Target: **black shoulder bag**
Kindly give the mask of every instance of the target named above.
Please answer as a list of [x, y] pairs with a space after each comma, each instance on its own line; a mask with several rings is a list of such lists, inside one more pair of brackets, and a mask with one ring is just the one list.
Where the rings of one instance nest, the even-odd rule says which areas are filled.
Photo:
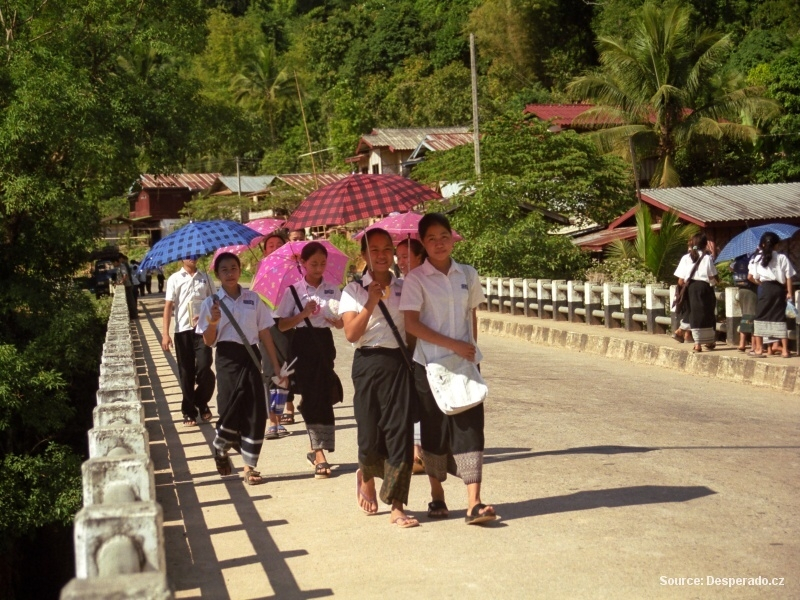
[[680, 314], [684, 309], [687, 301], [688, 287], [705, 255], [706, 254], [702, 254], [695, 263], [687, 279], [685, 280], [683, 285], [679, 286], [673, 303], [673, 307], [676, 313]]

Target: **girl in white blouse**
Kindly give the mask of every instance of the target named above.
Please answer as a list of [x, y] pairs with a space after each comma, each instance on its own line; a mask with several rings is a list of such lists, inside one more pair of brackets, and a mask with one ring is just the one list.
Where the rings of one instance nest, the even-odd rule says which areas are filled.
[[680, 329], [685, 330], [691, 330], [694, 343], [694, 352], [700, 353], [704, 343], [708, 349], [714, 349], [716, 337], [716, 298], [713, 287], [717, 282], [717, 270], [713, 261], [713, 257], [708, 251], [708, 241], [705, 235], [701, 233], [693, 236], [689, 242], [688, 253], [683, 256], [674, 274], [678, 279], [678, 285], [687, 285], [688, 305], [681, 314]]
[[749, 276], [752, 282], [760, 286], [754, 323], [753, 349], [749, 355], [759, 358], [765, 356], [764, 345], [774, 342], [780, 342], [783, 357], [787, 359], [790, 355], [788, 348], [788, 333], [785, 316], [787, 301], [793, 297], [792, 277], [797, 273], [785, 255], [774, 251], [774, 247], [781, 241], [774, 232], [766, 232], [761, 237], [759, 247], [762, 255], [751, 262]]

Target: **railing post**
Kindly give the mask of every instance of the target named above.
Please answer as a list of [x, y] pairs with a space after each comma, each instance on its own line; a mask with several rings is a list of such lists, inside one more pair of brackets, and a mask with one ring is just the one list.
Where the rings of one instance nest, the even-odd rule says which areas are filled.
[[594, 284], [590, 282], [586, 282], [584, 286], [584, 300], [586, 319], [586, 323], [590, 325], [600, 325], [600, 319], [594, 315], [594, 310], [601, 310], [601, 299], [599, 294], [594, 291]]
[[741, 306], [739, 300], [738, 288], [734, 287], [725, 287], [725, 306], [726, 328], [726, 340], [727, 344], [738, 344], [738, 337], [737, 332], [742, 316]]
[[655, 289], [663, 289], [660, 284], [646, 284], [646, 297], [647, 332], [651, 334], [662, 334], [666, 332], [665, 327], [657, 322], [656, 318], [666, 316], [665, 305], [662, 297], [655, 294]]
[[568, 322], [580, 322], [580, 318], [575, 311], [579, 308], [584, 308], [584, 297], [585, 283], [571, 280], [567, 282]]
[[553, 310], [553, 320], [558, 321], [568, 320], [568, 316], [561, 313], [560, 308], [563, 307], [567, 307], [567, 292], [559, 287], [562, 286], [566, 283], [566, 280], [553, 280], [551, 284], [551, 294]]
[[606, 328], [617, 328], [620, 326], [613, 317], [613, 312], [620, 312], [621, 306], [619, 295], [612, 292], [612, 287], [619, 287], [615, 284], [609, 283], [603, 283], [603, 305], [605, 324]]
[[523, 309], [523, 313], [525, 317], [530, 317], [529, 313], [530, 309], [529, 305], [530, 301], [529, 294], [529, 279], [522, 279], [522, 294], [524, 306]]
[[626, 331], [642, 330], [642, 325], [633, 318], [634, 314], [641, 314], [642, 301], [642, 297], [634, 294], [633, 291], [634, 287], [640, 288], [642, 284], [636, 283], [627, 283], [623, 285], [623, 301], [624, 327]]
[[498, 310], [500, 314], [504, 314], [504, 299], [506, 295], [505, 290], [504, 280], [502, 277], [498, 277], [496, 281], [497, 294]]
[[671, 323], [671, 328], [673, 335], [680, 327], [679, 316], [674, 308], [675, 304], [675, 300], [677, 295], [677, 285], [671, 285], [669, 289], [670, 289], [669, 300]]
[[539, 279], [537, 282], [537, 293], [538, 315], [540, 319], [545, 319], [545, 311], [544, 307], [548, 300], [551, 300], [551, 280]]
[[515, 289], [516, 281], [518, 281], [513, 278], [509, 278], [509, 312], [512, 316], [517, 314], [516, 299], [517, 298]]

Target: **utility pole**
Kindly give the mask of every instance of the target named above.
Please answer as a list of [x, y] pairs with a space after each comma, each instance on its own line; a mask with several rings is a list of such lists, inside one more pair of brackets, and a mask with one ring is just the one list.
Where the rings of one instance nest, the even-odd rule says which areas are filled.
[[631, 157], [633, 173], [634, 177], [637, 200], [641, 203], [640, 183], [638, 174], [637, 169], [635, 149], [634, 145], [633, 136], [629, 137], [629, 146]]
[[476, 178], [480, 179], [481, 175], [480, 152], [479, 118], [478, 111], [477, 82], [475, 38], [471, 32], [470, 37], [471, 78], [473, 118], [473, 129], [474, 161]]
[[295, 69], [294, 74], [299, 103], [300, 103], [301, 113], [305, 130], [311, 160], [312, 172], [315, 184], [315, 189], [319, 189], [319, 184], [316, 171], [313, 151], [310, 136], [304, 111], [304, 108], [299, 85], [297, 74]]
[[249, 220], [249, 211], [242, 207], [241, 194], [241, 184], [240, 165], [240, 161], [239, 156], [235, 157], [236, 166], [237, 186], [237, 190], [238, 202], [240, 214], [240, 221], [243, 223]]

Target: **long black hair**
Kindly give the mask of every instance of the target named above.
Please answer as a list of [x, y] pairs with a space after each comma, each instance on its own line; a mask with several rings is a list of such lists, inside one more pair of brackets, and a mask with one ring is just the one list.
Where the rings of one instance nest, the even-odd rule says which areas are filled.
[[772, 260], [774, 247], [776, 245], [780, 242], [778, 235], [773, 232], [769, 231], [763, 234], [760, 240], [759, 247], [762, 251], [762, 258], [761, 263], [763, 267], [767, 267]]
[[705, 255], [708, 242], [707, 237], [704, 233], [698, 233], [691, 238], [690, 245], [691, 249], [690, 254], [692, 261], [696, 263], [701, 257]]

